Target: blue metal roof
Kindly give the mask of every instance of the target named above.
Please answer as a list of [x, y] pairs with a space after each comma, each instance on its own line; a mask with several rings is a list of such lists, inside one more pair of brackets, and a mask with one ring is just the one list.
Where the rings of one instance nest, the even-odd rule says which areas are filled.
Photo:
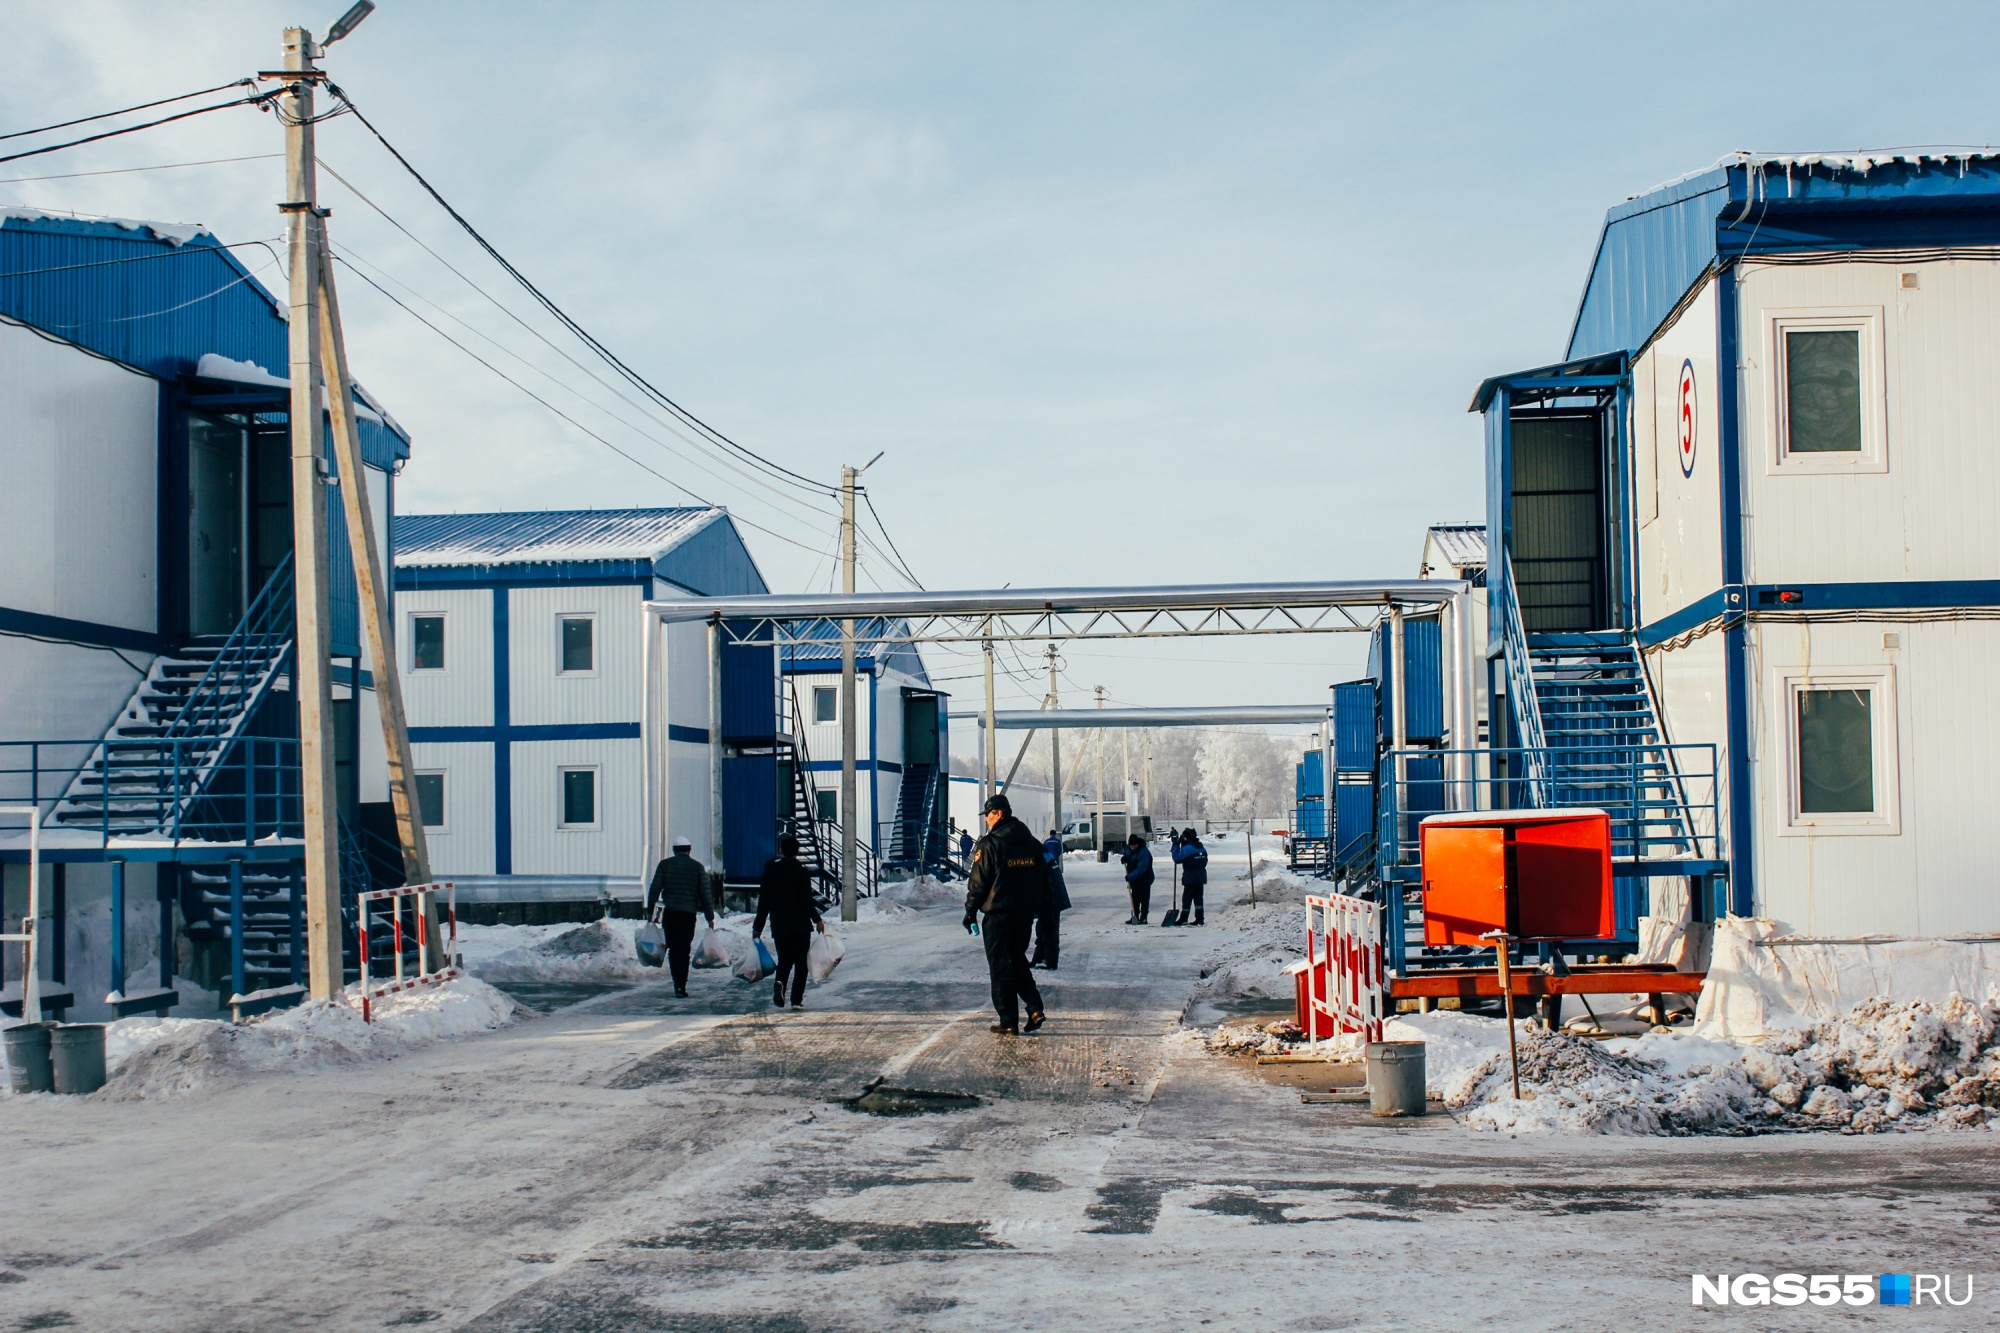
[[768, 589], [731, 518], [724, 509], [707, 507], [397, 515], [391, 528], [398, 587], [429, 586], [437, 581], [420, 573], [427, 570], [467, 571], [470, 578], [500, 581], [527, 576], [591, 580], [622, 577], [657, 577], [703, 597], [768, 593]]
[[[871, 662], [900, 672], [928, 686], [930, 682], [921, 657], [915, 646], [907, 642], [884, 642], [885, 636], [908, 634], [910, 625], [902, 618], [887, 619], [878, 617], [856, 620], [857, 660]], [[781, 670], [813, 669], [805, 665], [839, 661], [841, 653], [839, 629], [835, 623], [824, 621], [813, 621], [799, 627], [802, 636], [819, 642], [789, 644], [781, 648]]]
[[[285, 411], [283, 380], [288, 372], [288, 333], [284, 307], [233, 253], [202, 227], [58, 216], [17, 208], [0, 208], [0, 315], [160, 379], [245, 391], [241, 378], [195, 380], [203, 356], [213, 354], [261, 371], [278, 383], [253, 386], [271, 405], [247, 404], [253, 410]], [[387, 468], [409, 455], [409, 436], [397, 426], [364, 418], [359, 422], [363, 449], [369, 463]]]
[[1609, 211], [1574, 323], [1566, 360], [1640, 349], [1715, 262], [1743, 256], [1860, 250], [1911, 250], [2000, 245], [2000, 159], [1982, 149], [1786, 155], [1737, 153], [1711, 168], [1637, 196]]

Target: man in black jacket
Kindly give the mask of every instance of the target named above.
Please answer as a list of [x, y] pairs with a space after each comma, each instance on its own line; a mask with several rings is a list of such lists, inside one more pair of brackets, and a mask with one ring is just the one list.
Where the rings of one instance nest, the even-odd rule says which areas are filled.
[[791, 1009], [802, 1010], [808, 975], [807, 960], [812, 929], [825, 929], [814, 899], [809, 874], [798, 858], [801, 844], [789, 834], [780, 840], [780, 856], [767, 862], [761, 875], [759, 903], [753, 927], [753, 941], [761, 936], [767, 920], [771, 923], [776, 953], [773, 1006], [783, 1007], [788, 972], [791, 980]]
[[[989, 965], [993, 1002], [999, 1021], [989, 1029], [997, 1035], [1036, 1031], [1044, 1022], [1043, 1002], [1027, 958], [1030, 935], [1047, 895], [1047, 878], [1042, 846], [1025, 825], [1013, 817], [1008, 797], [995, 793], [981, 809], [989, 832], [975, 846], [969, 878], [964, 925], [968, 933], [981, 933]], [[1020, 1022], [1019, 1005], [1027, 1007], [1026, 1024]], [[982, 912], [985, 917], [983, 928], [977, 920]]]
[[685, 836], [674, 837], [671, 856], [658, 863], [649, 886], [646, 908], [649, 920], [658, 908], [666, 939], [676, 996], [688, 996], [687, 984], [696, 912], [703, 914], [712, 929], [715, 920], [706, 870], [691, 855], [691, 841]]

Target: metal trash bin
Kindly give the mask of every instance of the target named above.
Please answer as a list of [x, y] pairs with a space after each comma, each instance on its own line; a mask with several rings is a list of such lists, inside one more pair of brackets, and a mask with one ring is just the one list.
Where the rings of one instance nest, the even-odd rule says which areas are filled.
[[57, 1094], [80, 1095], [96, 1092], [106, 1081], [105, 1026], [101, 1024], [65, 1024], [53, 1028], [49, 1035], [53, 1089]]
[[5, 1029], [0, 1035], [0, 1042], [4, 1042], [11, 1092], [18, 1094], [53, 1091], [49, 1033], [55, 1025], [48, 1023], [23, 1023]]
[[1364, 1053], [1371, 1112], [1375, 1116], [1421, 1116], [1426, 1110], [1425, 1044], [1421, 1041], [1367, 1042]]

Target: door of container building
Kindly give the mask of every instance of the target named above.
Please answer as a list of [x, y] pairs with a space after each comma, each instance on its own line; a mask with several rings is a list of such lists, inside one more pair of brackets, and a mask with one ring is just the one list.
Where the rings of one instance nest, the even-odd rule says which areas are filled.
[[246, 431], [225, 421], [197, 415], [189, 420], [188, 447], [189, 632], [195, 635], [227, 635], [241, 617], [247, 598], [246, 543], [248, 448]]
[[905, 766], [926, 765], [936, 766], [939, 761], [939, 695], [905, 690], [904, 697], [904, 738], [903, 753]]
[[1511, 563], [1524, 629], [1530, 634], [1587, 632], [1616, 628], [1613, 557], [1617, 547], [1611, 535], [1610, 466], [1606, 411], [1599, 409], [1549, 409], [1528, 406], [1512, 412], [1509, 486]]

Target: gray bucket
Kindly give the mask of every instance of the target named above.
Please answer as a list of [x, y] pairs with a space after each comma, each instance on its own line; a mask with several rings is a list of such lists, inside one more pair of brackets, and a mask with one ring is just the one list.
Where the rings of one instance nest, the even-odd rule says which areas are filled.
[[105, 1026], [101, 1024], [66, 1024], [54, 1028], [49, 1035], [53, 1088], [56, 1093], [79, 1095], [96, 1092], [106, 1081]]
[[0, 1041], [4, 1042], [11, 1091], [16, 1094], [47, 1092], [53, 1089], [50, 1049], [50, 1031], [55, 1025], [47, 1023], [25, 1023], [10, 1027], [0, 1033]]
[[1420, 1041], [1366, 1043], [1365, 1060], [1371, 1111], [1375, 1116], [1420, 1116], [1426, 1112], [1425, 1044]]

